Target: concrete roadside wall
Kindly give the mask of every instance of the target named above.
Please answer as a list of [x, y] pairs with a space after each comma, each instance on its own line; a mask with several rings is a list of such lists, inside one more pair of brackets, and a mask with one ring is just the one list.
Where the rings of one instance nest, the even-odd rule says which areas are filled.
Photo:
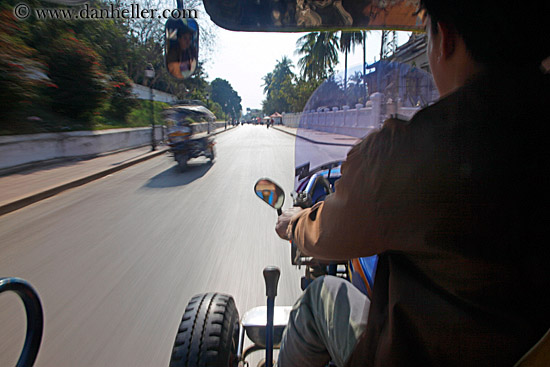
[[[96, 131], [85, 131], [7, 136], [0, 136], [0, 170], [35, 162], [61, 158], [87, 156], [150, 144], [151, 140], [151, 128], [131, 128]], [[159, 141], [162, 137], [162, 128], [158, 126], [155, 130], [155, 138]]]
[[365, 136], [373, 129], [379, 127], [381, 123], [392, 115], [396, 115], [402, 119], [409, 119], [421, 108], [417, 107], [402, 107], [399, 102], [395, 102], [383, 103], [384, 97], [381, 93], [374, 93], [370, 96], [370, 100], [365, 107], [359, 103], [352, 108], [349, 106], [326, 108], [319, 108], [318, 110], [306, 111], [302, 113], [289, 113], [283, 114], [283, 125], [296, 128], [301, 128], [332, 133], [337, 133], [360, 138]]
[[[132, 91], [136, 98], [145, 100], [149, 100], [151, 96], [149, 87], [138, 84], [132, 83]], [[168, 93], [153, 89], [153, 99], [156, 101], [168, 103], [177, 101], [177, 96]]]
[[[131, 128], [96, 131], [85, 131], [6, 136], [0, 136], [0, 170], [6, 170], [27, 164], [56, 159], [87, 156], [91, 156], [125, 149], [134, 148], [151, 144], [151, 127], [142, 128]], [[157, 126], [155, 130], [155, 141], [161, 141], [164, 136], [162, 126]], [[196, 124], [194, 128], [196, 132], [207, 131], [207, 123]], [[224, 127], [224, 122], [216, 122], [210, 126], [216, 128]]]

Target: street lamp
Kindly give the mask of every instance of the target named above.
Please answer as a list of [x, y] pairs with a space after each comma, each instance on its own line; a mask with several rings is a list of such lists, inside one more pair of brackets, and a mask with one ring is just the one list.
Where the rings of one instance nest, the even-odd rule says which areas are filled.
[[156, 151], [155, 132], [154, 115], [153, 92], [153, 79], [155, 75], [155, 71], [153, 65], [149, 63], [146, 68], [145, 71], [145, 77], [149, 79], [150, 81], [149, 85], [150, 87], [150, 94], [151, 116], [151, 123], [152, 127], [151, 134], [151, 145], [152, 151]]

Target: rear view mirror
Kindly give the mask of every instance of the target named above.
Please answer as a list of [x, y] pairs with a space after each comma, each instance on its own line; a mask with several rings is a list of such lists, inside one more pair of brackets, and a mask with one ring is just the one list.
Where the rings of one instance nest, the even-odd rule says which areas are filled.
[[284, 203], [284, 190], [272, 181], [268, 179], [264, 178], [257, 181], [254, 187], [254, 190], [257, 196], [269, 205], [275, 209], [280, 210]]
[[197, 22], [191, 18], [179, 19], [171, 18], [167, 20], [165, 27], [165, 60], [167, 69], [171, 75], [178, 79], [184, 79], [190, 77], [194, 72], [197, 67], [199, 46], [198, 44], [199, 38], [199, 28]]
[[418, 1], [404, 0], [381, 1], [361, 0], [226, 0], [204, 0], [204, 5], [213, 22], [226, 29], [238, 31], [269, 31], [273, 32], [322, 31], [372, 29], [388, 29], [414, 31], [423, 31], [421, 15], [417, 14]]

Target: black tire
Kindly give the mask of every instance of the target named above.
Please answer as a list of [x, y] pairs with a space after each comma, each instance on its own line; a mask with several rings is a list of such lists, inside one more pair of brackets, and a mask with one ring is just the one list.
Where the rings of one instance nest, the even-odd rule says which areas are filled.
[[233, 298], [228, 295], [213, 293], [207, 293], [194, 296], [186, 307], [175, 341], [170, 362], [170, 367], [215, 367], [237, 366], [236, 356], [238, 341], [239, 316]]
[[187, 170], [188, 166], [188, 164], [187, 163], [189, 158], [188, 155], [181, 153], [179, 154], [177, 154], [175, 158], [178, 163], [178, 166], [181, 172], [185, 172]]
[[216, 153], [214, 146], [211, 146], [209, 150], [209, 154], [210, 162], [213, 163], [215, 159]]

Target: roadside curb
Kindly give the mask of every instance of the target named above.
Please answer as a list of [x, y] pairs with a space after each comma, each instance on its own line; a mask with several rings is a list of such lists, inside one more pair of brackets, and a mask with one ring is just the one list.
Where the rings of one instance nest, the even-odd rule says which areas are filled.
[[87, 160], [111, 155], [148, 146], [152, 145], [150, 143], [139, 146], [129, 147], [107, 152], [100, 153], [87, 155], [75, 156], [63, 157], [31, 162], [20, 165], [7, 168], [0, 169], [0, 177], [9, 175], [21, 172], [26, 170], [31, 169], [38, 167], [43, 167], [46, 165], [61, 163], [77, 160]]
[[297, 135], [285, 130], [279, 128], [274, 126], [270, 127], [281, 132], [285, 133], [289, 135], [294, 136], [296, 137]]
[[76, 180], [67, 182], [40, 192], [35, 193], [28, 196], [0, 206], [0, 216], [4, 215], [45, 199], [56, 195], [64, 191], [83, 185], [121, 170], [163, 154], [167, 152], [167, 147], [156, 152], [147, 155], [121, 164], [115, 167], [112, 167]]
[[212, 133], [212, 135], [217, 135], [224, 132], [228, 132], [227, 131], [235, 128], [235, 126], [231, 126], [224, 130]]
[[[159, 150], [142, 157], [134, 159], [114, 167], [109, 168], [82, 178], [67, 182], [45, 190], [31, 194], [27, 196], [2, 205], [0, 205], [0, 216], [7, 214], [42, 200], [49, 198], [67, 190], [84, 185], [91, 182], [111, 174], [165, 153], [170, 150], [167, 148], [162, 148]], [[235, 128], [235, 126], [231, 126], [224, 130], [213, 133], [212, 135], [217, 135]]]
[[340, 146], [349, 147], [353, 147], [353, 144], [332, 143], [325, 142], [313, 140], [302, 136], [300, 136], [276, 127], [272, 127], [272, 128], [277, 130], [300, 139], [302, 139], [315, 144], [321, 145]]

